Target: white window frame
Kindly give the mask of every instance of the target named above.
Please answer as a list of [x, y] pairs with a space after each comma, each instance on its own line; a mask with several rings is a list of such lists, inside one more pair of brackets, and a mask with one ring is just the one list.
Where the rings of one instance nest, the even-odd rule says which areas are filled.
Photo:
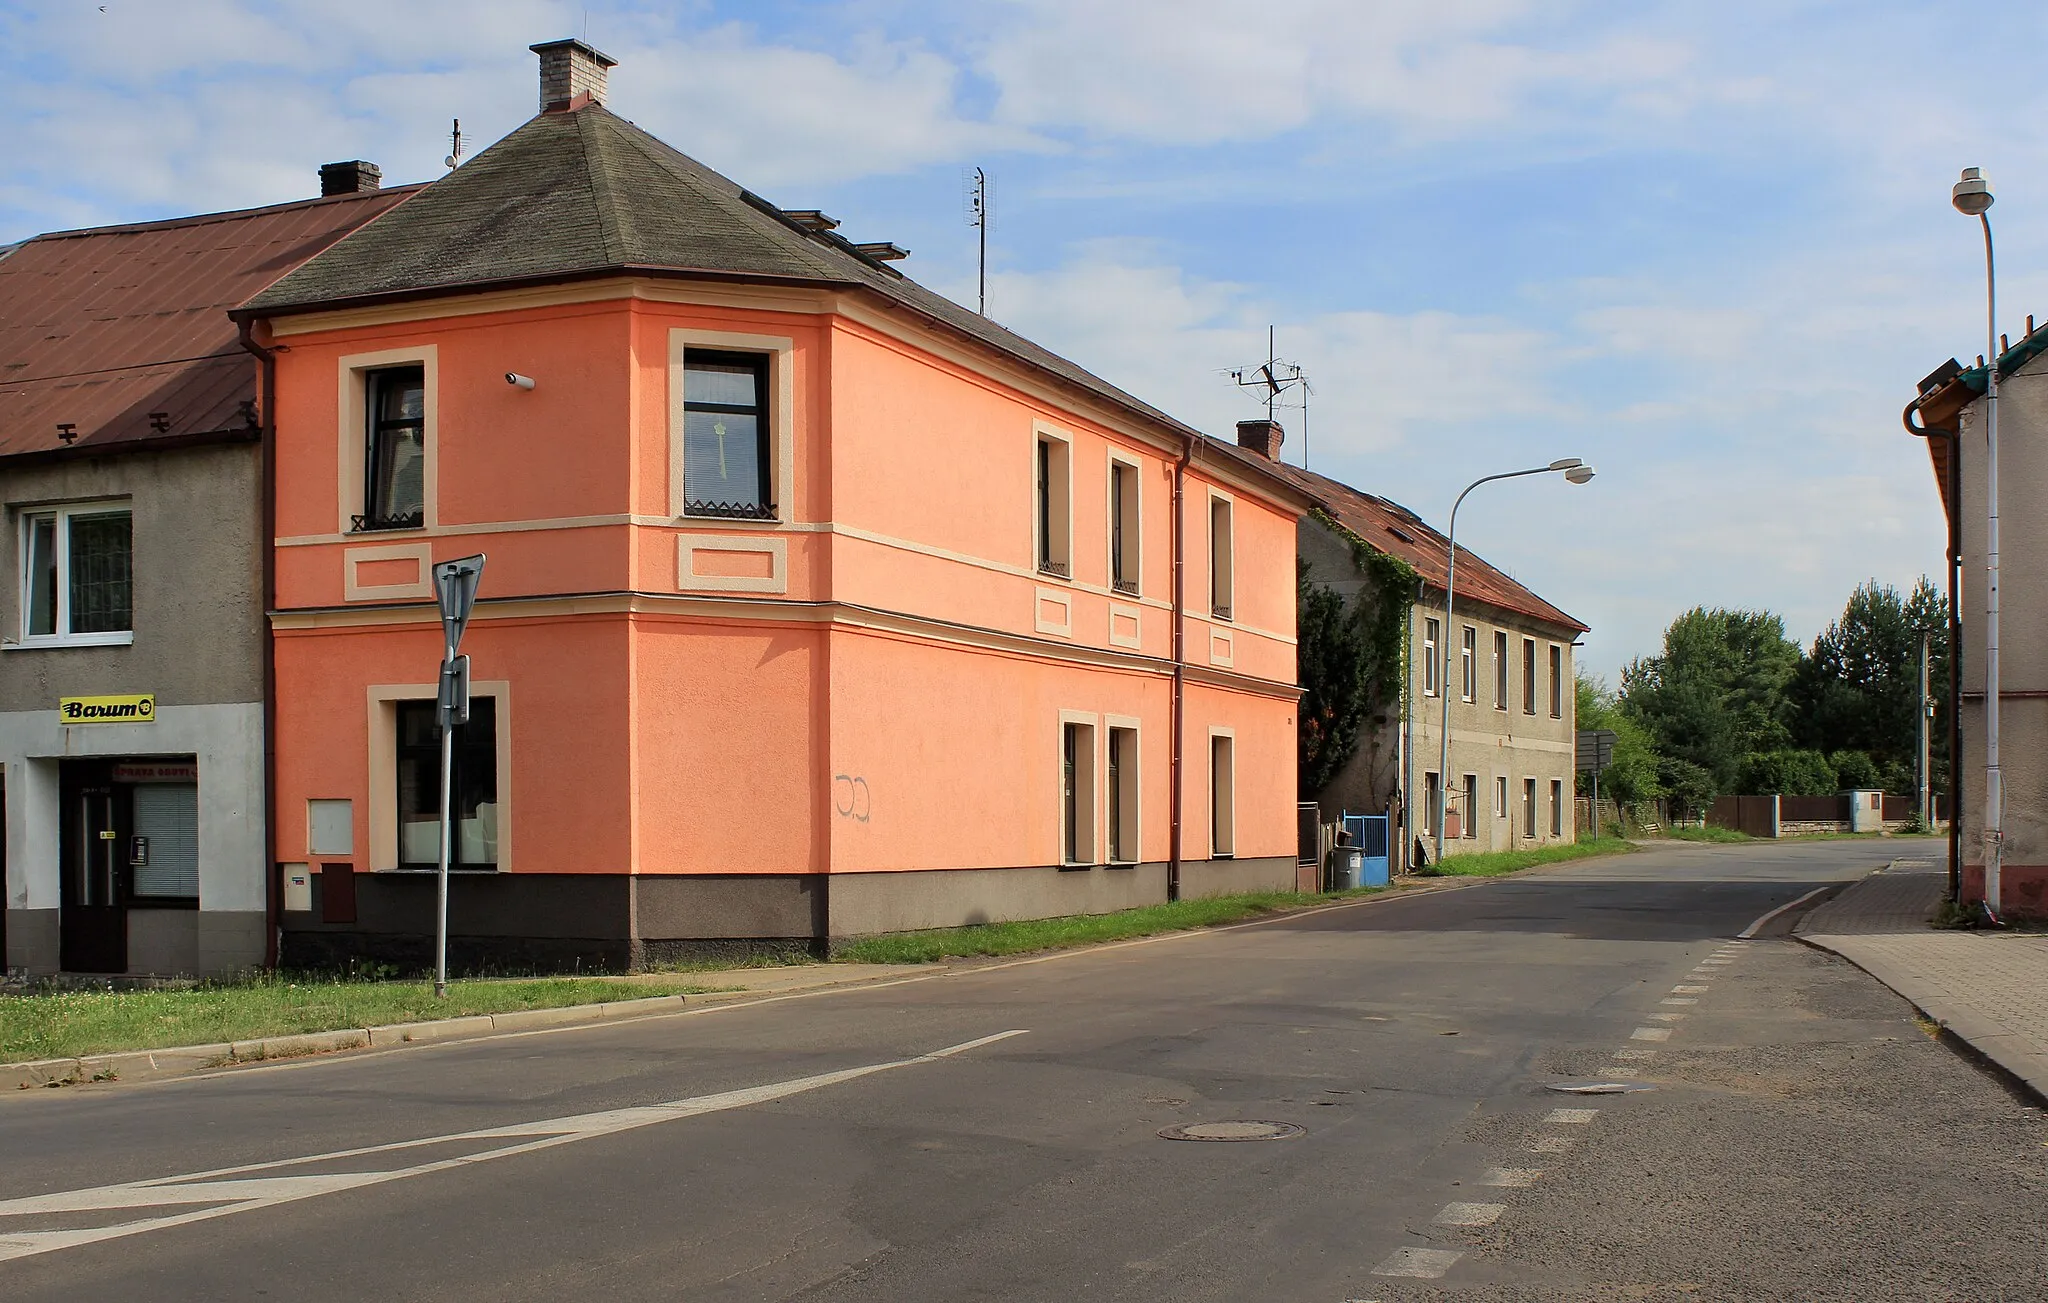
[[[1208, 729], [1209, 793], [1209, 825], [1210, 859], [1236, 858], [1235, 816], [1236, 797], [1235, 730], [1229, 727], [1212, 726]], [[1226, 781], [1220, 781], [1216, 761], [1219, 741], [1225, 743], [1224, 752], [1228, 760], [1227, 773], [1220, 776]]]
[[[1231, 495], [1212, 489], [1208, 497], [1207, 535], [1209, 542], [1209, 609], [1211, 619], [1232, 622], [1236, 620], [1234, 589], [1235, 550], [1234, 499]], [[1223, 529], [1218, 532], [1219, 506]], [[1217, 601], [1219, 592], [1223, 600]]]
[[[1143, 539], [1144, 525], [1142, 481], [1144, 468], [1140, 462], [1112, 447], [1107, 458], [1108, 472], [1105, 484], [1107, 584], [1113, 593], [1128, 597], [1142, 596]], [[1129, 494], [1123, 531], [1129, 587], [1119, 589], [1116, 584], [1118, 531], [1116, 489], [1117, 476], [1120, 470], [1128, 473]]]
[[[367, 805], [369, 870], [418, 874], [419, 870], [400, 869], [397, 796], [398, 703], [436, 698], [437, 683], [414, 684], [372, 684], [367, 687], [368, 721]], [[507, 680], [477, 680], [471, 684], [472, 697], [494, 697], [497, 729], [495, 752], [498, 818], [497, 862], [492, 868], [456, 869], [450, 871], [483, 874], [507, 872], [513, 865], [514, 811], [512, 780], [512, 690]]]
[[1441, 636], [1441, 623], [1436, 617], [1425, 617], [1422, 631], [1423, 643], [1423, 696], [1434, 697], [1438, 695], [1439, 687], [1438, 681], [1441, 670], [1437, 657], [1438, 643]]
[[1509, 660], [1511, 641], [1506, 630], [1494, 630], [1495, 683], [1496, 695], [1495, 709], [1504, 713], [1510, 709], [1511, 687], [1511, 666]]
[[1469, 624], [1462, 627], [1461, 638], [1461, 700], [1470, 703], [1474, 701], [1476, 693], [1476, 665], [1477, 627]]
[[[1055, 788], [1059, 803], [1057, 826], [1059, 842], [1053, 862], [1064, 867], [1085, 867], [1100, 864], [1101, 832], [1100, 768], [1096, 756], [1102, 745], [1100, 719], [1096, 713], [1061, 710], [1055, 740], [1054, 764]], [[1067, 804], [1064, 773], [1067, 731], [1070, 727], [1084, 730], [1075, 752], [1076, 771], [1074, 785], [1076, 804], [1087, 807], [1073, 811], [1076, 832], [1076, 856], [1070, 859], [1067, 854], [1070, 814]]]
[[[1142, 733], [1140, 720], [1135, 717], [1105, 715], [1103, 744], [1104, 808], [1105, 834], [1103, 845], [1105, 863], [1118, 866], [1134, 865], [1143, 861], [1142, 774]], [[1120, 788], [1117, 813], [1122, 816], [1123, 836], [1112, 836], [1117, 831], [1108, 824], [1111, 808], [1108, 798], [1110, 773], [1108, 761], [1110, 739], [1119, 732], [1127, 736], [1127, 749], [1115, 781]], [[1126, 853], [1120, 857], [1113, 853], [1120, 840]]]
[[1509, 777], [1504, 774], [1495, 774], [1496, 818], [1505, 819], [1510, 817], [1509, 800]]
[[414, 365], [422, 368], [423, 508], [421, 530], [438, 527], [438, 454], [440, 446], [438, 423], [438, 346], [429, 342], [406, 347], [346, 355], [337, 359], [338, 375], [337, 500], [338, 509], [337, 532], [343, 536], [366, 537], [415, 532], [407, 528], [355, 532], [352, 518], [364, 515], [368, 445], [368, 376], [372, 372]]
[[[794, 520], [795, 473], [793, 425], [794, 405], [793, 359], [795, 346], [791, 337], [673, 327], [668, 330], [668, 514], [677, 524], [712, 525], [718, 530], [776, 529]], [[771, 475], [769, 487], [776, 511], [774, 518], [756, 520], [686, 514], [685, 447], [685, 368], [687, 352], [692, 349], [764, 355], [767, 359]]]
[[[134, 517], [132, 498], [121, 498], [90, 502], [78, 502], [21, 508], [17, 528], [17, 561], [20, 622], [18, 645], [20, 649], [132, 645], [134, 640], [135, 600], [138, 586], [135, 568]], [[70, 521], [73, 517], [123, 513], [130, 516], [130, 630], [83, 633], [68, 633], [70, 622]], [[37, 635], [29, 632], [31, 613], [31, 531], [34, 520], [52, 518], [57, 563], [55, 580], [57, 604], [54, 633]]]
[[[1073, 435], [1042, 421], [1033, 421], [1028, 477], [1032, 548], [1029, 566], [1040, 576], [1071, 582], [1075, 581], [1073, 537]], [[1051, 448], [1047, 487], [1050, 497], [1042, 511], [1039, 490], [1039, 449], [1043, 445]]]
[[1526, 636], [1522, 639], [1524, 683], [1523, 688], [1523, 714], [1534, 718], [1538, 711], [1536, 640]]

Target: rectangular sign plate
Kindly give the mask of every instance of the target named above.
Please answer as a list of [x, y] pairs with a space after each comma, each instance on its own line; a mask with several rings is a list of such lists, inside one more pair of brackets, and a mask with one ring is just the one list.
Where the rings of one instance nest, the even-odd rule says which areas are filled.
[[153, 693], [141, 694], [62, 697], [59, 706], [60, 723], [66, 726], [96, 724], [143, 724], [155, 722], [156, 705]]

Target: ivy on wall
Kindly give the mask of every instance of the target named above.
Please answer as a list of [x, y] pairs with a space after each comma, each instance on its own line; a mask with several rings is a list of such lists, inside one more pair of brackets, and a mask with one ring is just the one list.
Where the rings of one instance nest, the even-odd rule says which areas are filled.
[[1393, 705], [1402, 706], [1409, 688], [1410, 615], [1417, 591], [1417, 573], [1404, 561], [1372, 548], [1318, 507], [1311, 516], [1346, 542], [1365, 585], [1349, 610], [1335, 590], [1309, 581], [1305, 562], [1298, 576], [1298, 681], [1303, 691], [1299, 710], [1298, 749], [1299, 790], [1304, 800], [1323, 790], [1358, 750], [1361, 731]]

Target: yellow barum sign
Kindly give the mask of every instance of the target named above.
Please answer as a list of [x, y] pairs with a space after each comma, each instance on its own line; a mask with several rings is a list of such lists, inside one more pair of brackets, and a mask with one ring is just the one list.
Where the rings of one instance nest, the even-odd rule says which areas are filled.
[[154, 723], [156, 704], [152, 693], [146, 694], [68, 697], [60, 698], [59, 714], [61, 723], [65, 725]]

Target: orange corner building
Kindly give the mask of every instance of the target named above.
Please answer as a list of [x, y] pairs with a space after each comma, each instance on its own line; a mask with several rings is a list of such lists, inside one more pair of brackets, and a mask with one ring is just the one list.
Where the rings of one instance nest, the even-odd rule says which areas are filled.
[[274, 396], [274, 857], [282, 871], [284, 963], [423, 959], [431, 942], [440, 783], [432, 698], [442, 639], [428, 579], [433, 563], [479, 552], [489, 557], [468, 635], [475, 708], [456, 738], [451, 948], [457, 964], [626, 967], [674, 954], [1065, 913], [1296, 884], [1295, 534], [1305, 498], [1257, 458], [1198, 432], [899, 274], [894, 246], [849, 243], [821, 213], [781, 211], [605, 110], [605, 56], [568, 40], [541, 46], [542, 112], [500, 142], [298, 268], [239, 310]]

